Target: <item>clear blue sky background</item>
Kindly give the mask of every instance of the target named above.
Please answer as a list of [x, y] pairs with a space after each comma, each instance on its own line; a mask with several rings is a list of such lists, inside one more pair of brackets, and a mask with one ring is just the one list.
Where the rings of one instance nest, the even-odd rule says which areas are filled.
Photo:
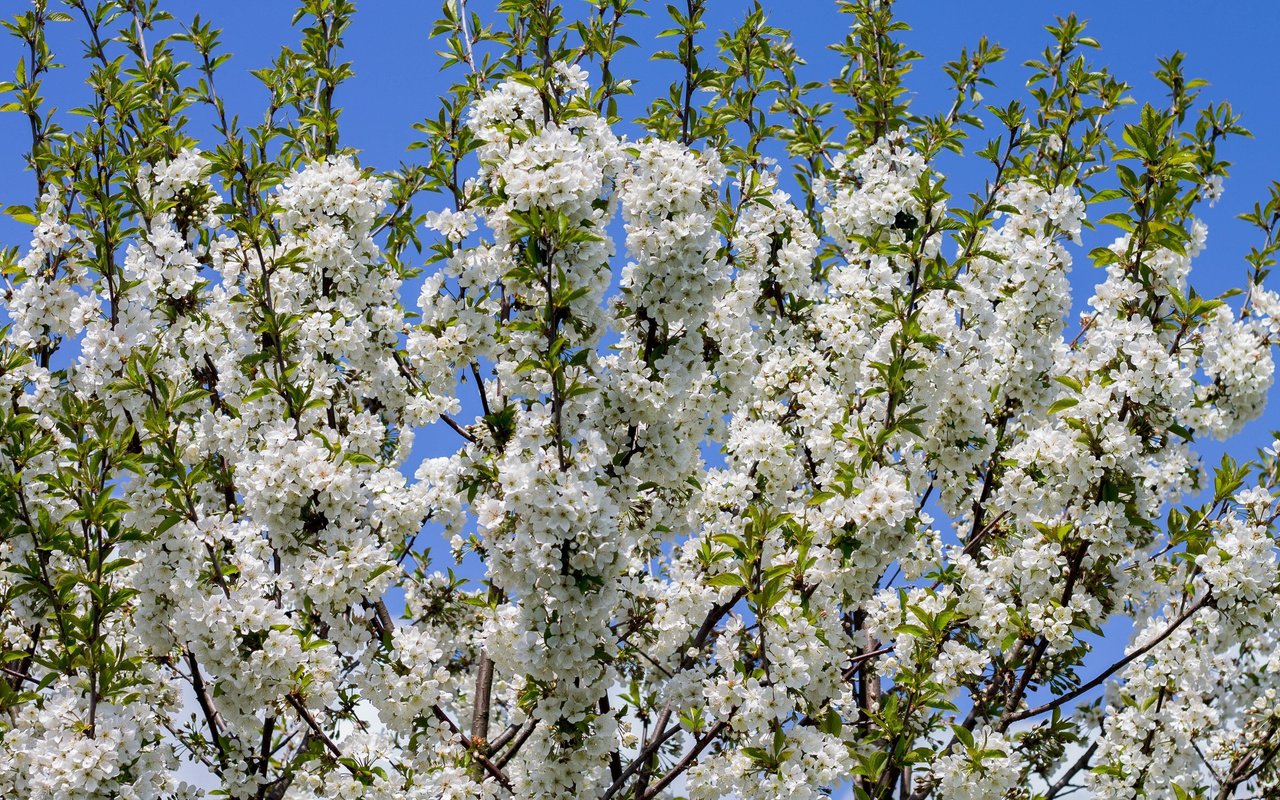
[[[1104, 46], [1093, 58], [1133, 86], [1133, 97], [1159, 104], [1164, 98], [1153, 74], [1158, 56], [1184, 50], [1188, 76], [1208, 79], [1203, 100], [1230, 100], [1256, 138], [1228, 140], [1222, 153], [1235, 164], [1222, 201], [1204, 213], [1210, 228], [1209, 247], [1196, 263], [1191, 277], [1204, 295], [1242, 284], [1246, 272], [1243, 256], [1255, 241], [1249, 226], [1233, 218], [1265, 197], [1270, 180], [1280, 177], [1280, 91], [1276, 82], [1276, 42], [1280, 27], [1280, 2], [1203, 3], [1184, 0], [1043, 2], [988, 0], [981, 2], [900, 2], [897, 12], [913, 29], [904, 39], [924, 56], [909, 79], [915, 111], [934, 114], [950, 104], [942, 65], [985, 35], [1009, 49], [1007, 59], [990, 73], [1000, 86], [985, 93], [992, 103], [1025, 97], [1025, 60], [1036, 58], [1050, 41], [1042, 26], [1072, 11], [1089, 21], [1089, 32]], [[358, 13], [346, 39], [346, 57], [354, 62], [355, 78], [343, 86], [336, 99], [343, 108], [342, 144], [359, 148], [362, 164], [386, 170], [413, 156], [405, 148], [415, 137], [411, 124], [436, 112], [436, 98], [448, 88], [428, 32], [440, 9], [436, 0], [357, 0]], [[175, 0], [162, 4], [182, 20], [198, 13], [223, 29], [224, 48], [235, 55], [219, 74], [219, 87], [231, 110], [249, 124], [259, 119], [266, 93], [247, 71], [268, 65], [282, 44], [297, 45], [297, 32], [289, 27], [294, 4], [283, 0]], [[847, 21], [828, 0], [768, 0], [764, 4], [774, 23], [793, 30], [796, 49], [810, 62], [809, 78], [825, 79], [838, 69], [838, 57], [825, 48], [842, 37]], [[23, 170], [21, 155], [29, 145], [27, 121], [17, 114], [0, 114], [0, 205], [32, 203], [33, 178]], [[59, 61], [69, 66], [46, 79], [46, 94], [63, 110], [86, 101], [79, 24], [54, 25], [50, 39]], [[1225, 447], [1236, 456], [1248, 457], [1271, 440], [1269, 431], [1280, 427], [1280, 399], [1274, 391], [1266, 414]], [[646, 62], [634, 54], [620, 72], [638, 80], [636, 93], [644, 99], [663, 92], [674, 77], [671, 65]], [[711, 33], [742, 19], [747, 0], [712, 0]], [[1071, 275], [1079, 310], [1101, 273], [1079, 258]], [[649, 9], [659, 20], [635, 23], [633, 34], [647, 49], [664, 21], [663, 2], [654, 2]], [[957, 198], [980, 187], [985, 169], [953, 172], [949, 188]], [[0, 220], [0, 244], [26, 246], [31, 233], [9, 219]], [[21, 53], [16, 39], [0, 38], [0, 71], [8, 76]], [[421, 449], [442, 452], [457, 446], [453, 433], [429, 433]], [[1125, 626], [1117, 622], [1099, 656], [1123, 647]], [[468, 7], [490, 18], [496, 0], [471, 0]], [[1210, 464], [1217, 460], [1224, 448], [1208, 442], [1201, 449]], [[17, 0], [3, 0], [0, 12], [8, 15], [28, 7]], [[568, 9], [587, 8], [580, 0], [567, 0]], [[196, 128], [199, 135], [212, 137], [212, 130]], [[62, 125], [73, 126], [74, 119], [63, 116]], [[1280, 272], [1271, 287], [1280, 288]]]

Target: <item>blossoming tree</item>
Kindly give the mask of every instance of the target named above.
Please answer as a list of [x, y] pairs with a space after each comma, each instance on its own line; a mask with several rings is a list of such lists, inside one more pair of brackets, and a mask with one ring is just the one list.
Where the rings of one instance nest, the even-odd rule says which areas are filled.
[[[30, 247], [4, 253], [0, 434], [0, 793], [5, 798], [624, 798], [1060, 798], [1082, 786], [1095, 798], [1280, 797], [1276, 448], [1205, 471], [1193, 446], [1198, 437], [1227, 438], [1260, 412], [1271, 383], [1280, 297], [1262, 286], [1279, 247], [1280, 191], [1244, 218], [1261, 231], [1234, 298], [1198, 295], [1188, 272], [1207, 235], [1196, 209], [1222, 191], [1221, 140], [1244, 132], [1228, 105], [1201, 105], [1177, 55], [1159, 65], [1168, 101], [1124, 110], [1129, 87], [1088, 60], [1095, 45], [1075, 18], [1058, 19], [1025, 100], [985, 107], [977, 91], [1004, 50], [985, 41], [947, 66], [955, 101], [935, 115], [907, 108], [904, 81], [913, 59], [887, 1], [849, 0], [838, 76], [810, 84], [786, 35], [755, 8], [711, 44], [702, 0], [665, 10], [678, 82], [646, 104], [616, 72], [643, 4], [606, 0], [566, 11], [549, 0], [505, 0], [482, 11], [447, 2], [435, 31], [457, 84], [421, 125], [420, 163], [375, 174], [342, 145], [335, 92], [350, 72], [339, 47], [354, 10], [348, 0], [303, 0], [301, 44], [257, 74], [271, 95], [263, 122], [250, 126], [226, 108], [214, 80], [225, 57], [208, 22], [174, 20], [151, 2], [69, 0], [61, 12], [40, 0], [5, 24], [25, 48], [5, 109], [29, 118], [37, 204], [9, 210], [35, 227]], [[92, 100], [66, 119], [47, 108], [40, 83], [54, 64], [45, 29], [65, 22], [84, 28]], [[939, 165], [959, 155], [988, 166], [986, 184], [968, 198], [951, 196]], [[1075, 259], [1102, 268], [1086, 314], [1075, 321], [1067, 273]], [[1094, 652], [1101, 625], [1115, 614], [1133, 621], [1132, 641]], [[453, 456], [422, 459], [414, 435], [456, 440]], [[208, 116], [217, 137], [196, 142], [192, 119]], [[1110, 229], [1090, 253], [1075, 246]]]

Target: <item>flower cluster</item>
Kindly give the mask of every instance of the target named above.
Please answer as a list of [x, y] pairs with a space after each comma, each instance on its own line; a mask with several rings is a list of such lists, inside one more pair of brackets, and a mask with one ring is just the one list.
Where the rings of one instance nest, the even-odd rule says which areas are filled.
[[[428, 165], [379, 178], [338, 145], [331, 87], [346, 66], [327, 64], [343, 26], [326, 19], [266, 78], [299, 118], [230, 142], [206, 154], [168, 138], [103, 186], [48, 172], [27, 252], [7, 267], [0, 369], [0, 720], [0, 795], [53, 800], [194, 800], [189, 774], [233, 800], [503, 798], [824, 798], [846, 789], [871, 800], [1052, 798], [1084, 786], [1097, 798], [1270, 796], [1280, 786], [1278, 444], [1244, 465], [1227, 458], [1207, 481], [1196, 436], [1229, 437], [1260, 414], [1273, 382], [1280, 296], [1261, 286], [1280, 241], [1280, 193], [1254, 216], [1266, 233], [1245, 298], [1200, 296], [1191, 270], [1208, 237], [1195, 203], [1217, 200], [1219, 118], [1181, 131], [1186, 81], [1171, 81], [1175, 111], [1147, 110], [1117, 145], [1104, 124], [1122, 89], [1066, 58], [1088, 42], [1064, 27], [1038, 113], [994, 109], [1006, 131], [985, 150], [995, 171], [969, 211], [948, 191], [939, 151], [959, 146], [977, 80], [957, 66], [957, 109], [936, 119], [898, 113], [899, 80], [887, 8], [862, 3], [841, 88], [850, 92], [849, 138], [838, 146], [795, 80], [793, 52], [761, 27], [725, 38], [731, 68], [698, 67], [694, 12], [679, 54], [687, 82], [632, 135], [618, 121], [606, 9], [573, 29], [594, 44], [578, 55], [558, 50], [546, 5], [512, 0], [514, 26], [501, 40], [446, 3], [454, 56], [472, 72], [427, 131]], [[1129, 647], [1115, 659], [1095, 639], [1115, 614], [1134, 621]], [[1072, 265], [1086, 259], [1104, 268], [1088, 299], [1073, 296]], [[1122, 229], [1110, 244], [1081, 252], [1091, 221]], [[449, 190], [452, 207], [413, 210], [422, 188]], [[783, 136], [798, 182], [761, 143]], [[1117, 187], [1097, 191], [1094, 175], [1116, 161]], [[493, 61], [484, 48], [498, 40], [515, 55]], [[781, 108], [795, 125], [784, 136], [771, 118]]]

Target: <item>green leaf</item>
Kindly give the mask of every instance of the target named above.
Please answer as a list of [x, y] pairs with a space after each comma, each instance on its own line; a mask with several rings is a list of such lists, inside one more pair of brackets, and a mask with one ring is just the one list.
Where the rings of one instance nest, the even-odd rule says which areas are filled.
[[1062, 411], [1069, 409], [1079, 404], [1080, 401], [1078, 397], [1063, 397], [1051, 404], [1046, 412], [1050, 415], [1056, 415]]

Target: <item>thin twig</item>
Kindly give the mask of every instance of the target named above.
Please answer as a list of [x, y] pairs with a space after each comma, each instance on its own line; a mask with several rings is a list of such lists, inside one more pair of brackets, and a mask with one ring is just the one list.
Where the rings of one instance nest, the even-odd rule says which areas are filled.
[[674, 766], [656, 783], [646, 792], [641, 800], [651, 800], [692, 765], [701, 754], [729, 725], [729, 720], [727, 719], [718, 723]]
[[477, 751], [469, 737], [459, 729], [457, 725], [439, 705], [434, 705], [431, 710], [436, 719], [444, 723], [458, 739], [463, 746], [503, 788], [510, 792], [514, 791], [511, 782], [505, 773], [491, 760], [484, 754]]
[[1207, 593], [1189, 607], [1156, 637], [1151, 641], [1126, 656], [1085, 684], [1040, 706], [1011, 714], [1006, 714], [1001, 722], [1005, 725], [1040, 715], [1059, 707], [1079, 697], [1100, 685], [1109, 677], [1154, 648], [1170, 635], [1197, 611], [1210, 603], [1213, 594]]
[[1044, 800], [1052, 800], [1058, 795], [1069, 785], [1072, 778], [1086, 767], [1098, 748], [1098, 742], [1094, 741], [1085, 751], [1072, 766], [1067, 769], [1053, 785], [1044, 796]]
[[340, 759], [344, 758], [344, 754], [338, 746], [322, 728], [297, 695], [290, 693], [285, 697], [288, 702], [311, 729], [316, 736], [336, 758]]

